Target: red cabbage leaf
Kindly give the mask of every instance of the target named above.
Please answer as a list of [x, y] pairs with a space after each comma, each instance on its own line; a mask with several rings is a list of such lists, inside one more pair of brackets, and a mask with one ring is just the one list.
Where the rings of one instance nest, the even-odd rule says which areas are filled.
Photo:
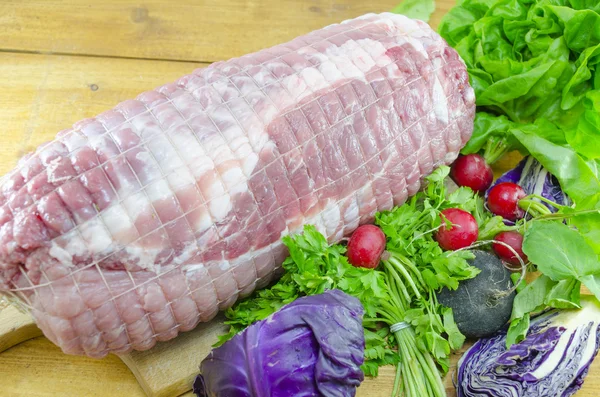
[[265, 320], [255, 323], [212, 352], [201, 364], [201, 375], [196, 383], [197, 394], [201, 397], [223, 397], [228, 396], [247, 397], [330, 396], [342, 397], [354, 396], [364, 377], [360, 367], [363, 363], [365, 342], [362, 322], [363, 308], [359, 300], [338, 290], [331, 290], [322, 294], [300, 298], [284, 307]]

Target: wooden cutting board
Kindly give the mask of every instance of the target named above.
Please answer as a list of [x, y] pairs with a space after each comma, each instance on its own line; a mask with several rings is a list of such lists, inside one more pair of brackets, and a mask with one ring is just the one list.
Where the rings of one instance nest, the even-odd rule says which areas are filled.
[[[188, 392], [198, 372], [198, 367], [203, 358], [207, 356], [218, 335], [226, 330], [220, 317], [214, 321], [201, 325], [192, 331], [181, 335], [173, 341], [165, 342], [146, 352], [134, 352], [120, 357], [134, 375], [146, 395], [154, 397], [174, 397]], [[19, 312], [12, 306], [0, 311], [0, 324], [10, 324], [10, 332], [2, 332], [5, 327], [0, 327], [0, 347], [8, 348], [9, 343], [18, 343], [41, 334], [29, 316]], [[35, 344], [17, 349], [12, 349], [0, 354], [0, 373], [7, 371], [9, 382], [33, 366], [39, 365], [28, 356], [35, 353]], [[395, 372], [392, 367], [382, 369], [379, 378], [367, 379], [359, 389], [358, 397], [387, 397], [391, 394]], [[93, 367], [95, 362], [107, 361], [81, 358], [81, 369]], [[455, 394], [450, 375], [445, 379], [449, 396]], [[26, 351], [28, 355], [21, 358], [13, 372], [13, 364], [19, 359], [11, 350], [19, 352]], [[57, 349], [44, 341], [44, 351]], [[451, 358], [454, 365], [460, 355], [456, 354]], [[6, 378], [2, 376], [3, 385], [7, 385]], [[69, 385], [63, 390], [67, 393]], [[23, 366], [27, 362], [29, 367]], [[111, 356], [109, 360], [116, 358]]]
[[[390, 10], [399, 0], [226, 0], [147, 0], [141, 3], [135, 0], [112, 0], [101, 2], [85, 0], [35, 1], [8, 0], [0, 2], [0, 28], [2, 35], [0, 46], [0, 97], [0, 175], [11, 169], [22, 154], [53, 138], [57, 132], [82, 118], [93, 116], [122, 101], [216, 60], [227, 59], [287, 40], [323, 26], [366, 13]], [[177, 396], [188, 391], [200, 363], [223, 328], [218, 319], [146, 352], [138, 352], [120, 357], [110, 356], [102, 360], [65, 355], [41, 335], [28, 314], [0, 303], [0, 396]], [[366, 380], [359, 390], [359, 397], [390, 396], [394, 374], [392, 368], [384, 368], [379, 378]], [[600, 359], [594, 364], [579, 397], [595, 397], [600, 386]], [[435, 27], [444, 13], [454, 4], [455, 0], [437, 0], [437, 9], [431, 23]], [[446, 381], [449, 396], [455, 394], [449, 376]], [[513, 160], [499, 164], [497, 171], [505, 170]]]

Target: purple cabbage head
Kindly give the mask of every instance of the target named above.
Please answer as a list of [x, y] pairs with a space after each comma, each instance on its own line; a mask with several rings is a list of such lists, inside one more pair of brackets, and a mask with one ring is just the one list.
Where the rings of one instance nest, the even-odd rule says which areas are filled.
[[[527, 156], [513, 169], [506, 172], [492, 185], [492, 187], [499, 183], [506, 182], [510, 182], [515, 183], [521, 186], [527, 194], [536, 194], [561, 205], [570, 205], [571, 203], [567, 195], [563, 192], [557, 179], [551, 174], [532, 156]], [[553, 213], [557, 210], [553, 207], [544, 203]]]
[[535, 397], [558, 396], [566, 397], [572, 395], [581, 388], [584, 379], [600, 345], [600, 309], [598, 301], [590, 297], [582, 298], [582, 310], [550, 311], [533, 319], [526, 339], [506, 349], [506, 332], [501, 332], [493, 337], [479, 340], [465, 353], [459, 362], [457, 389], [458, 397], [472, 397], [477, 396], [500, 397], [527, 396]]
[[195, 391], [199, 397], [243, 397], [334, 396], [339, 397], [354, 396], [364, 377], [360, 367], [363, 363], [365, 342], [362, 322], [363, 308], [359, 300], [338, 290], [332, 290], [323, 294], [301, 298], [285, 306], [267, 319], [254, 324], [211, 353], [201, 364], [201, 376], [196, 380]]

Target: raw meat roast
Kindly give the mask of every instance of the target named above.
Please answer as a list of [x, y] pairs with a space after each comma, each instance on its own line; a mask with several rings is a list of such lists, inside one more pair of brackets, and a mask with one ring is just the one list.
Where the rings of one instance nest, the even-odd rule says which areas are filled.
[[0, 181], [0, 291], [17, 296], [31, 311], [44, 334], [67, 353], [101, 357], [107, 354], [147, 349], [207, 320], [275, 277], [287, 253], [280, 240], [285, 234], [301, 232], [303, 224], [315, 224], [333, 243], [362, 224], [372, 221], [375, 212], [401, 204], [419, 189], [423, 178], [439, 165], [453, 161], [472, 133], [475, 108], [474, 96], [463, 61], [426, 23], [387, 13], [371, 14], [321, 29], [281, 45], [207, 67], [124, 103], [94, 118], [81, 121], [21, 161], [16, 169]]

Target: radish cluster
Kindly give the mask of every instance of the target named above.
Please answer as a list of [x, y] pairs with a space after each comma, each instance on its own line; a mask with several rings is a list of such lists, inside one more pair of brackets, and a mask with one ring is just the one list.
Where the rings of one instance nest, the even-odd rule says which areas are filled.
[[[470, 187], [474, 191], [481, 194], [487, 191], [487, 208], [494, 214], [500, 216], [508, 222], [514, 222], [524, 217], [526, 212], [519, 206], [519, 201], [527, 196], [523, 188], [513, 182], [501, 182], [490, 188], [493, 181], [493, 173], [491, 168], [485, 161], [483, 157], [477, 154], [471, 154], [457, 158], [452, 166], [450, 176], [460, 186]], [[526, 264], [527, 258], [522, 249], [523, 235], [516, 231], [505, 231], [495, 236], [492, 248], [496, 255], [505, 262], [508, 267], [515, 271], [520, 269], [522, 263], [515, 255], [515, 251]], [[448, 248], [438, 239], [442, 247], [446, 249], [458, 249], [456, 248]], [[442, 241], [446, 241], [442, 233]]]
[[[456, 250], [468, 247], [477, 241], [479, 231], [477, 223], [475, 219], [469, 212], [456, 208], [448, 208], [440, 212], [441, 224], [434, 236], [442, 249], [447, 250]], [[348, 242], [346, 255], [350, 264], [356, 267], [372, 269], [376, 268], [379, 264], [385, 251], [386, 243], [386, 236], [380, 228], [374, 225], [363, 225], [355, 230]]]
[[[519, 201], [527, 196], [526, 192], [519, 185], [509, 182], [499, 183], [490, 188], [493, 181], [493, 173], [491, 168], [479, 154], [470, 154], [464, 156], [460, 156], [451, 167], [450, 176], [459, 186], [468, 187], [480, 194], [487, 192], [487, 208], [496, 215], [500, 216], [509, 222], [513, 222], [524, 217], [525, 213], [519, 205]], [[477, 241], [479, 233], [478, 223], [471, 213], [458, 208], [447, 208], [440, 212], [441, 225], [434, 233], [434, 237], [441, 248], [448, 251], [466, 248], [471, 246]], [[386, 246], [386, 236], [380, 228], [374, 225], [364, 225], [355, 230], [348, 243], [347, 250], [348, 260], [353, 266], [374, 269], [379, 265]], [[527, 263], [527, 258], [522, 249], [523, 237], [518, 231], [505, 231], [496, 235], [492, 247], [495, 254], [512, 270], [519, 270], [521, 266], [521, 260]]]

